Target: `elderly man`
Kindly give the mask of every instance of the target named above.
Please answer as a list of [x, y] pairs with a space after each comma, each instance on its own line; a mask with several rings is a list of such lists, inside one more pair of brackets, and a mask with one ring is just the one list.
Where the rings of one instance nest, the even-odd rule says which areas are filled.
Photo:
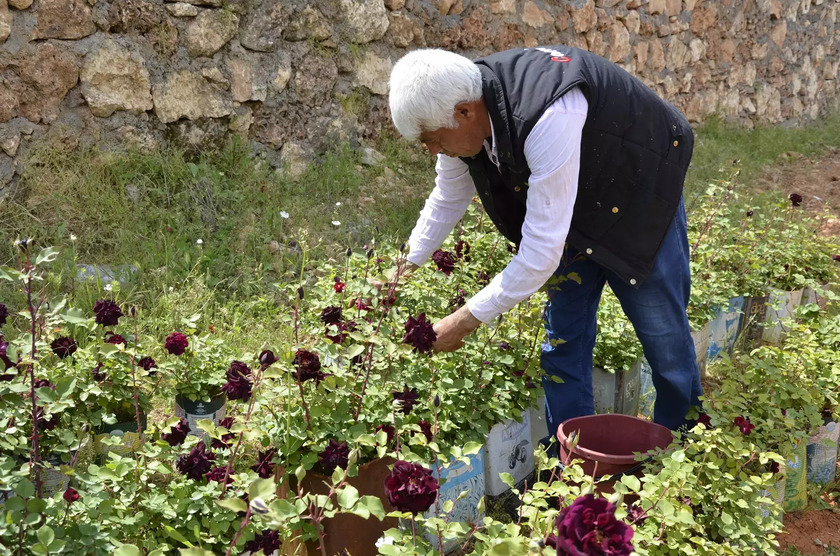
[[[674, 430], [686, 423], [686, 414], [702, 392], [686, 311], [690, 287], [689, 256], [682, 190], [693, 147], [693, 134], [685, 117], [634, 77], [607, 60], [578, 48], [556, 46], [512, 49], [473, 61], [452, 52], [430, 49], [413, 51], [400, 59], [391, 72], [389, 101], [393, 122], [403, 137], [420, 140], [437, 159], [435, 186], [410, 237], [408, 260], [412, 269], [423, 264], [451, 231], [477, 193], [497, 229], [519, 248], [508, 266], [459, 310], [435, 324], [437, 351], [458, 350], [464, 337], [529, 296], [552, 278], [545, 310], [546, 342], [542, 346], [541, 363], [544, 372], [563, 381], [544, 379], [547, 419], [551, 436], [565, 419], [593, 413], [592, 370], [597, 308], [604, 285], [608, 281], [636, 331], [652, 369], [657, 398], [653, 420]], [[561, 279], [574, 272], [580, 280]]]

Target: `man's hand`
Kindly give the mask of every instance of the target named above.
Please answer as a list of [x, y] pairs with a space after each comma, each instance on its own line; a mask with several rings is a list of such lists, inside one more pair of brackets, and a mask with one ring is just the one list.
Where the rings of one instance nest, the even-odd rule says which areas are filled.
[[437, 339], [433, 346], [433, 350], [447, 352], [455, 351], [464, 345], [463, 339], [481, 325], [480, 321], [472, 315], [466, 305], [455, 312], [434, 324], [433, 327], [437, 335]]

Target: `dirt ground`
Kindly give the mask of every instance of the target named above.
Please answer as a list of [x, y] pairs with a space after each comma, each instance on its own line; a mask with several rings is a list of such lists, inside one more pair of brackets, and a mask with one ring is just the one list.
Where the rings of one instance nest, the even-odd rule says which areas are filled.
[[[785, 164], [774, 168], [748, 186], [755, 191], [778, 190], [788, 194], [795, 193], [802, 195], [804, 208], [824, 221], [821, 227], [824, 234], [840, 238], [840, 149], [833, 149], [823, 157], [810, 159], [798, 153], [786, 153], [782, 158], [787, 159]], [[826, 210], [830, 211], [827, 217], [822, 214]]]
[[[840, 149], [835, 149], [823, 157], [810, 159], [795, 153], [787, 154], [788, 164], [775, 168], [749, 186], [756, 190], [779, 190], [785, 193], [799, 193], [803, 198], [803, 207], [823, 221], [821, 228], [823, 234], [840, 239]], [[784, 533], [777, 537], [783, 550], [793, 546], [803, 554], [826, 554], [828, 544], [840, 550], [840, 509], [836, 505], [832, 510], [810, 510], [785, 514], [784, 519]], [[829, 216], [822, 215], [827, 209]]]

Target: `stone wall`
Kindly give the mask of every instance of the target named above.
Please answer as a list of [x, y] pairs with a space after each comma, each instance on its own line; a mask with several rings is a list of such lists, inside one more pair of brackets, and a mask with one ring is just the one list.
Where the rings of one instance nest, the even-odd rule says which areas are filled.
[[34, 145], [47, 141], [72, 148], [89, 144], [128, 144], [148, 149], [171, 146], [204, 149], [216, 147], [231, 134], [247, 136], [275, 167], [285, 162], [300, 168], [300, 161], [339, 142], [363, 143], [388, 127], [387, 80], [393, 62], [411, 48], [442, 47], [474, 56], [515, 46], [563, 44], [585, 48], [617, 62], [685, 112], [695, 122], [714, 112], [747, 123], [803, 122], [812, 119], [835, 97], [839, 62], [837, 18], [840, 0], [184, 0], [0, 0], [0, 196], [14, 185], [20, 162]]

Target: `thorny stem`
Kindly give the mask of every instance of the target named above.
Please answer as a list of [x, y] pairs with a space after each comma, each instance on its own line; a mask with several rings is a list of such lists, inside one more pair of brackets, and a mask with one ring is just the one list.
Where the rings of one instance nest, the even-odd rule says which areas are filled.
[[304, 390], [301, 381], [297, 380], [301, 396], [301, 400], [302, 406], [304, 410], [307, 424], [307, 430], [311, 430], [311, 420], [307, 404], [305, 398]]
[[230, 556], [234, 547], [236, 544], [242, 532], [247, 525], [250, 521], [251, 512], [250, 505], [249, 506], [238, 530], [231, 542], [226, 552], [225, 556]]
[[[385, 317], [390, 309], [390, 299], [395, 293], [401, 275], [406, 265], [407, 259], [403, 258], [397, 265], [393, 281], [389, 283], [384, 305], [380, 313], [380, 317], [373, 335], [378, 335]], [[354, 423], [358, 422], [358, 418], [361, 411], [364, 397], [372, 368], [372, 357], [374, 344], [370, 344], [367, 351], [365, 363], [366, 370], [357, 408], [354, 415]], [[365, 273], [367, 276], [367, 266]]]
[[35, 389], [35, 372], [36, 340], [37, 334], [36, 330], [37, 314], [41, 304], [35, 305], [32, 299], [32, 278], [31, 274], [35, 269], [31, 264], [29, 254], [27, 250], [24, 266], [27, 273], [27, 277], [24, 287], [27, 298], [27, 304], [30, 315], [30, 325], [31, 347], [29, 368], [30, 372], [30, 395], [32, 411], [32, 456], [30, 460], [30, 473], [34, 464], [34, 475], [37, 499], [42, 497], [42, 486], [41, 482], [38, 425]]
[[[249, 403], [245, 418], [245, 426], [247, 429], [255, 403], [257, 395], [257, 391], [260, 384], [261, 378], [266, 367], [262, 363], [254, 381]], [[220, 498], [224, 497], [228, 483], [228, 479], [230, 475], [232, 468], [243, 439], [244, 434], [244, 430], [239, 433], [236, 445], [232, 452], [227, 465], [224, 478], [222, 482], [222, 491]]]
[[140, 441], [142, 441], [143, 433], [143, 429], [141, 424], [141, 420], [139, 402], [139, 390], [136, 383], [135, 362], [135, 358], [138, 342], [138, 330], [137, 315], [136, 311], [132, 311], [134, 323], [134, 353], [131, 354], [131, 372], [135, 412], [135, 416], [137, 427], [138, 437]]

